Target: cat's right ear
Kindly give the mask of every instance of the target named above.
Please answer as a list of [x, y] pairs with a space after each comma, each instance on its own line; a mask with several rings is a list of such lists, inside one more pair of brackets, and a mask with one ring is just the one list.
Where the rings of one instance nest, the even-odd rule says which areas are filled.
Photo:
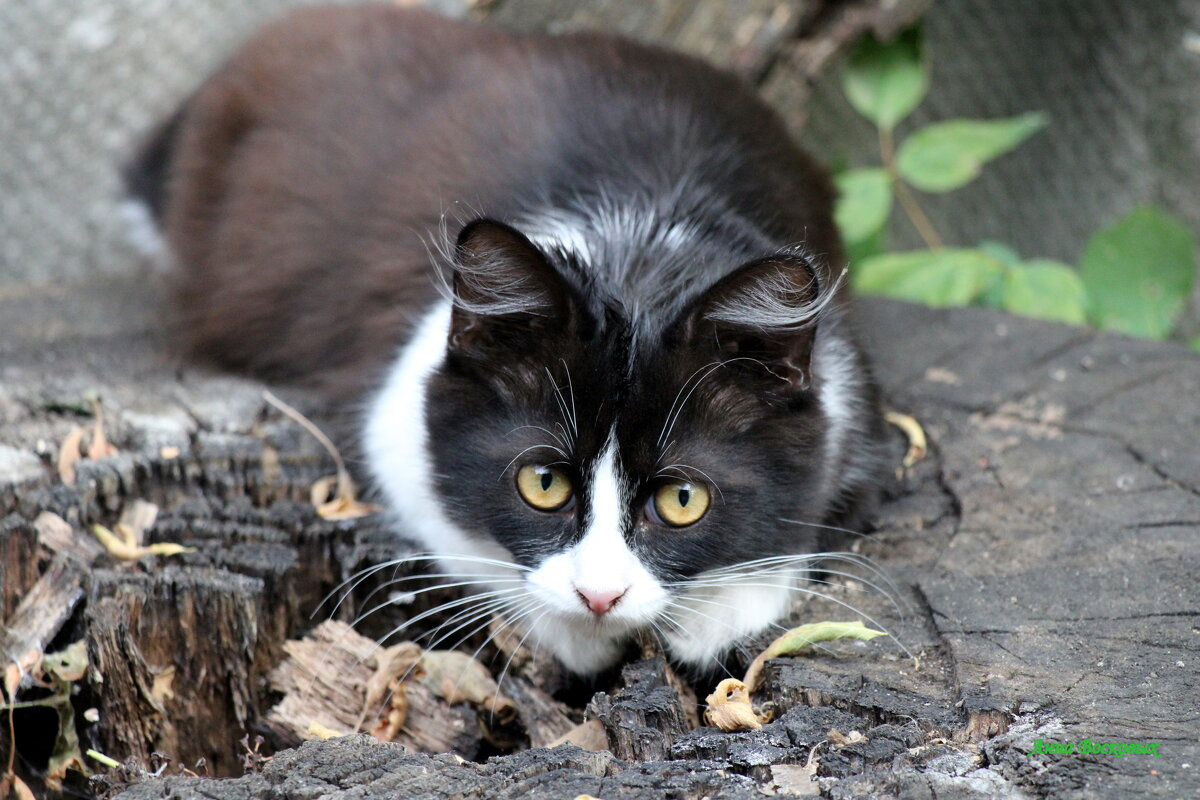
[[456, 352], [487, 350], [499, 347], [521, 347], [529, 343], [529, 337], [543, 338], [571, 324], [574, 307], [569, 287], [538, 248], [525, 236], [508, 225], [488, 219], [479, 219], [465, 226], [458, 237], [454, 251], [453, 280], [453, 307], [449, 336], [449, 350]]

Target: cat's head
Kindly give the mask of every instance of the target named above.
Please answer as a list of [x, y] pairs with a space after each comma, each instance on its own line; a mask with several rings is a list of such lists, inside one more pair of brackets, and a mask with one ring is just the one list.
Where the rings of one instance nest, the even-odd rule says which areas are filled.
[[[779, 615], [786, 591], [759, 608], [729, 611], [680, 602], [699, 577], [751, 560], [818, 550], [818, 528], [785, 524], [784, 520], [822, 521], [831, 506], [829, 408], [821, 403], [814, 351], [831, 292], [807, 258], [785, 251], [731, 266], [709, 286], [663, 285], [661, 296], [632, 303], [590, 282], [583, 266], [553, 258], [516, 230], [493, 221], [478, 221], [464, 228], [454, 250], [451, 304], [431, 315], [406, 352], [392, 398], [378, 401], [371, 425], [380, 440], [392, 426], [393, 453], [374, 458], [376, 474], [409, 527], [459, 575], [491, 574], [489, 607], [527, 626], [572, 669], [586, 673], [607, 666], [631, 631], [651, 627], [688, 649], [684, 620], [713, 619], [702, 635], [728, 642]], [[423, 416], [424, 452], [403, 455], [397, 404], [407, 404]], [[510, 562], [512, 567], [489, 567], [470, 558]], [[424, 394], [417, 407], [403, 392]]]

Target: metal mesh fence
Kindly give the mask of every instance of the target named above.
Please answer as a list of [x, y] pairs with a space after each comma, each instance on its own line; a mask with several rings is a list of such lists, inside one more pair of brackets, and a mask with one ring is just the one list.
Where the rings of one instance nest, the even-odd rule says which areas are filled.
[[[1052, 126], [986, 170], [976, 183], [951, 195], [928, 197], [928, 209], [948, 240], [969, 245], [990, 237], [1012, 244], [1023, 253], [1074, 261], [1088, 235], [1139, 203], [1156, 201], [1200, 227], [1200, 1], [1182, 0], [936, 0], [927, 21], [927, 38], [934, 57], [933, 90], [909, 126], [957, 116], [1001, 116], [1034, 109], [1049, 112]], [[122, 193], [118, 170], [142, 136], [261, 23], [309, 0], [70, 0], [10, 0], [0, 4], [0, 287], [36, 286], [131, 273], [141, 263], [118, 208]], [[843, 101], [834, 75], [818, 85], [802, 139], [831, 163], [864, 164], [875, 158], [874, 134]], [[530, 9], [555, 5], [503, 0], [499, 16], [529, 21]], [[897, 223], [894, 243], [917, 244], [910, 230]], [[462, 14], [469, 0], [440, 0], [443, 10]]]

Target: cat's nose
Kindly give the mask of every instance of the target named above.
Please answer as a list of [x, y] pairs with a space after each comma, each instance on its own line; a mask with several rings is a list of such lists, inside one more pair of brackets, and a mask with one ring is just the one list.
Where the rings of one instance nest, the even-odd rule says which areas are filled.
[[594, 591], [576, 587], [576, 591], [587, 608], [598, 617], [605, 615], [614, 607], [619, 599], [624, 595], [628, 588], [615, 591]]

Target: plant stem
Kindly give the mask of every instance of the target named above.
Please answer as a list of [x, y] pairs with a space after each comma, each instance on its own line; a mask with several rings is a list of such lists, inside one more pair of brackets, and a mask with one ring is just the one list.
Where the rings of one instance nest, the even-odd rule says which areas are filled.
[[903, 180], [896, 169], [894, 140], [890, 129], [879, 128], [880, 151], [883, 164], [891, 182], [896, 197], [905, 213], [928, 248], [935, 250], [944, 249], [943, 241]]

